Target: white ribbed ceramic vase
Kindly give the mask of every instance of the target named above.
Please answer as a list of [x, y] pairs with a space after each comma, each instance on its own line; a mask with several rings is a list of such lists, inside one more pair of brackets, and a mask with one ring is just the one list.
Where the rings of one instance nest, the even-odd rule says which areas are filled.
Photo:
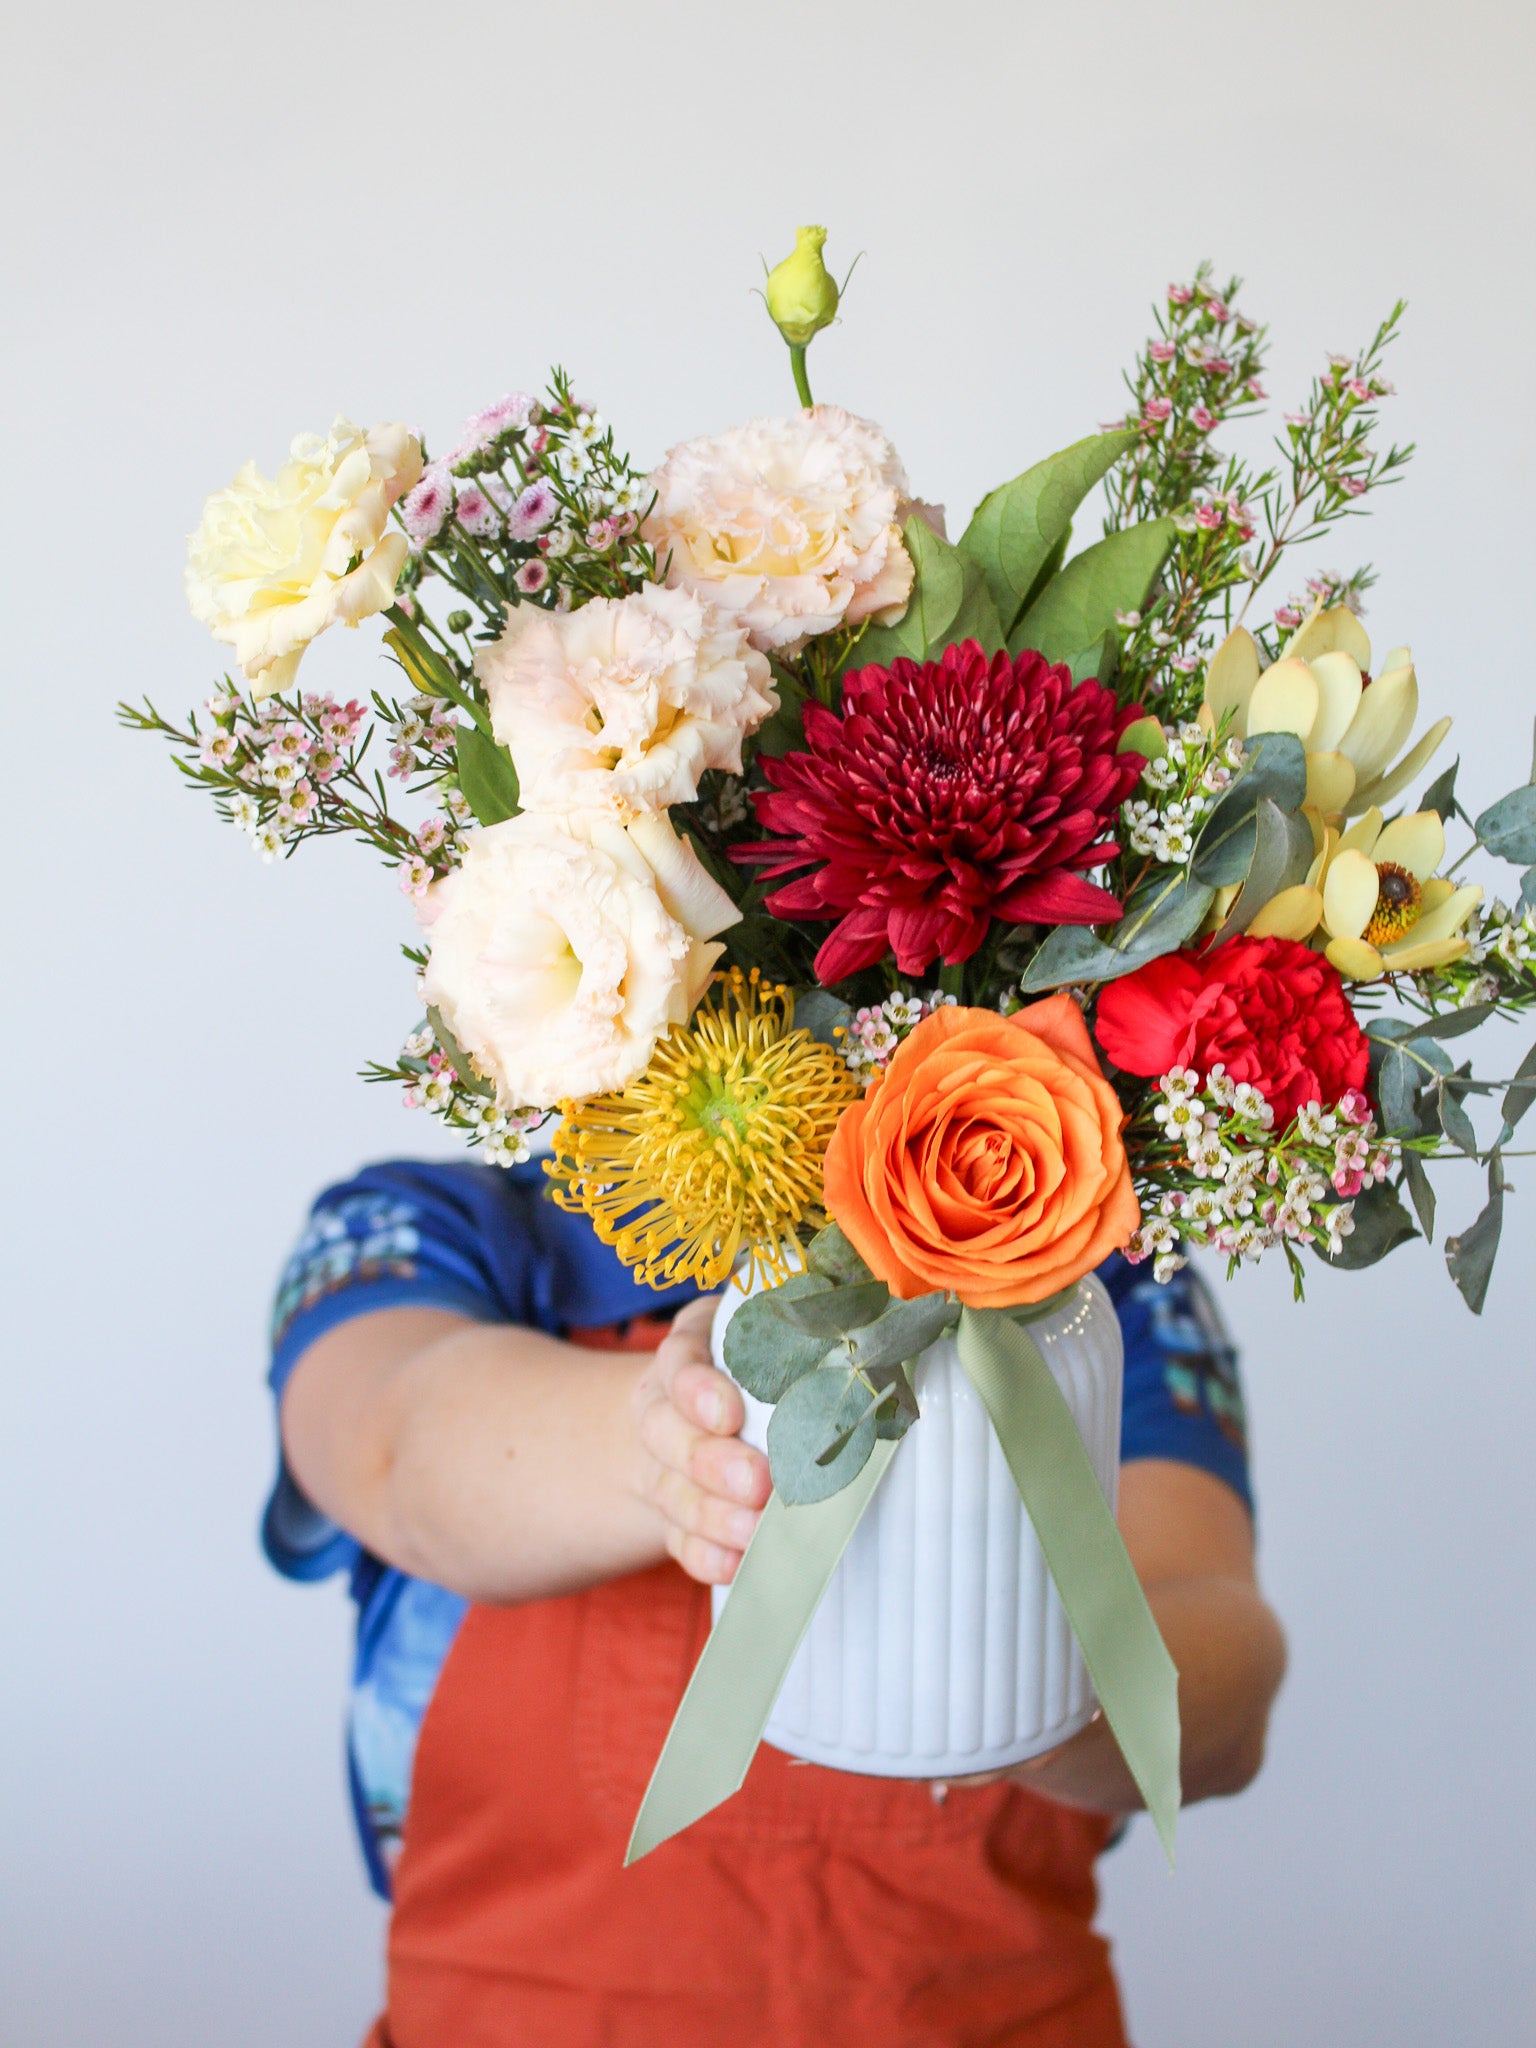
[[[989, 1418], [961, 1365], [952, 1336], [925, 1351], [914, 1375], [921, 1417], [906, 1433], [838, 1568], [790, 1669], [764, 1735], [782, 1751], [834, 1768], [880, 1776], [944, 1778], [1009, 1767], [1065, 1741], [1091, 1718], [1096, 1703], [1086, 1668]], [[1118, 1319], [1102, 1283], [1090, 1276], [1070, 1305], [1029, 1325], [1070, 1407], [1106, 1498], [1115, 1506], [1118, 1473], [1123, 1354]], [[712, 1329], [713, 1354], [721, 1367], [723, 1331], [745, 1296], [733, 1284], [725, 1291]], [[772, 1409], [747, 1395], [746, 1440], [763, 1449]], [[730, 1592], [714, 1589], [716, 1616]]]

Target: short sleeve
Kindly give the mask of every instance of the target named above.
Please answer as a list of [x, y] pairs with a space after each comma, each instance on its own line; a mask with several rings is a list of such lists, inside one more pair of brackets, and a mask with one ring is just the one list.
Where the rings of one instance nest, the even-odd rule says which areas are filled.
[[[320, 1195], [281, 1277], [273, 1310], [270, 1385], [278, 1402], [297, 1360], [328, 1330], [360, 1315], [403, 1306], [437, 1306], [483, 1321], [517, 1320], [528, 1285], [533, 1249], [516, 1229], [492, 1231], [485, 1211], [495, 1186], [463, 1175], [409, 1162], [374, 1167]], [[358, 1564], [359, 1545], [306, 1500], [279, 1451], [279, 1472], [263, 1518], [262, 1541], [269, 1561], [287, 1577], [311, 1581]]]
[[1235, 1348], [1204, 1280], [1190, 1267], [1181, 1268], [1168, 1282], [1155, 1282], [1147, 1266], [1133, 1267], [1117, 1256], [1100, 1272], [1119, 1314], [1125, 1350], [1122, 1462], [1159, 1457], [1199, 1467], [1231, 1486], [1252, 1513], [1246, 1419]]

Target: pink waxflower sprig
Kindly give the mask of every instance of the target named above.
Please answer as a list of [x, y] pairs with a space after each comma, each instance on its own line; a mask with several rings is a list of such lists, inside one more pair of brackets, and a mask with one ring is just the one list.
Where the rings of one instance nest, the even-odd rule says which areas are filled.
[[[453, 739], [441, 716], [445, 708], [431, 700], [416, 700], [408, 710], [377, 695], [371, 708], [355, 700], [343, 704], [327, 695], [244, 697], [227, 678], [182, 729], [162, 717], [152, 704], [119, 707], [120, 720], [132, 729], [158, 732], [170, 741], [177, 766], [190, 782], [210, 792], [219, 815], [241, 829], [264, 862], [288, 855], [308, 838], [353, 834], [398, 865], [425, 858], [432, 877], [456, 864], [464, 806], [453, 777]], [[446, 813], [435, 834], [430, 826], [414, 829], [391, 813], [383, 779], [364, 765], [378, 719], [396, 739], [390, 774], [404, 776], [426, 767]]]
[[[1141, 611], [1119, 616], [1123, 638], [1119, 680], [1122, 697], [1152, 698], [1174, 716], [1191, 715], [1199, 704], [1206, 660], [1287, 553], [1357, 510], [1369, 492], [1395, 479], [1412, 454], [1412, 446], [1377, 452], [1372, 439], [1380, 402], [1393, 391], [1380, 367], [1404, 309], [1399, 303], [1356, 357], [1332, 356], [1301, 410], [1287, 414], [1279, 446], [1284, 464], [1259, 470], [1221, 456], [1212, 440], [1218, 427], [1267, 397], [1261, 380], [1266, 332], [1234, 309], [1238, 280], [1218, 291], [1204, 266], [1190, 285], [1173, 285], [1155, 315], [1157, 332], [1127, 379], [1136, 404], [1126, 423], [1138, 430], [1138, 447], [1109, 479], [1108, 533], [1152, 517], [1171, 516], [1178, 534], [1158, 589]], [[1292, 598], [1256, 633], [1269, 660], [1306, 613]], [[1366, 569], [1324, 580], [1355, 602], [1373, 578]]]
[[427, 462], [417, 486], [397, 505], [396, 516], [410, 538], [411, 548], [396, 600], [413, 617], [416, 592], [426, 578], [437, 576], [471, 606], [482, 635], [501, 631], [507, 606], [529, 601], [564, 610], [595, 597], [622, 597], [655, 577], [654, 553], [639, 539], [639, 526], [650, 500], [645, 481], [614, 446], [612, 432], [595, 408], [575, 395], [565, 372], [555, 369], [545, 399], [514, 392], [465, 420], [459, 441], [442, 457]]
[[523, 1163], [531, 1156], [528, 1137], [549, 1119], [547, 1111], [502, 1107], [488, 1083], [480, 1082], [471, 1071], [467, 1082], [454, 1063], [464, 1057], [455, 1047], [453, 1057], [439, 1043], [431, 1018], [425, 1019], [407, 1038], [393, 1063], [371, 1062], [361, 1075], [365, 1081], [394, 1083], [402, 1088], [402, 1106], [412, 1109], [424, 1109], [479, 1150], [486, 1165], [505, 1167]]
[[1370, 1102], [1360, 1090], [1350, 1088], [1333, 1107], [1307, 1102], [1283, 1130], [1276, 1131], [1273, 1110], [1258, 1087], [1234, 1081], [1219, 1062], [1204, 1076], [1182, 1066], [1162, 1075], [1125, 1133], [1144, 1219], [1124, 1254], [1132, 1264], [1152, 1259], [1155, 1279], [1165, 1281], [1185, 1263], [1191, 1248], [1207, 1248], [1227, 1256], [1230, 1271], [1276, 1247], [1284, 1248], [1300, 1294], [1302, 1275], [1299, 1248], [1306, 1244], [1334, 1258], [1354, 1229], [1354, 1199], [1386, 1178], [1394, 1155], [1381, 1140]]

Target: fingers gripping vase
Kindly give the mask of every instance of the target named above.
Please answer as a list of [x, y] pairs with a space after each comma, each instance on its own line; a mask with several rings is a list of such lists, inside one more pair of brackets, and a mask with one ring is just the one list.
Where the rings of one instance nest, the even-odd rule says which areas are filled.
[[[960, 1361], [952, 1334], [924, 1352], [913, 1375], [922, 1418], [908, 1431], [846, 1551], [790, 1667], [764, 1735], [782, 1751], [831, 1767], [881, 1776], [943, 1778], [1004, 1768], [1056, 1746], [1090, 1720], [1096, 1703], [1083, 1659], [991, 1422]], [[1102, 1283], [1090, 1276], [1068, 1304], [1028, 1326], [1072, 1411], [1102, 1490], [1113, 1508], [1118, 1476], [1123, 1355], [1118, 1319]], [[723, 1330], [746, 1297], [733, 1283], [723, 1295], [711, 1332], [713, 1356], [723, 1370]], [[746, 1394], [745, 1440], [764, 1449], [771, 1408]], [[718, 1617], [730, 1589], [715, 1588], [713, 1609]]]

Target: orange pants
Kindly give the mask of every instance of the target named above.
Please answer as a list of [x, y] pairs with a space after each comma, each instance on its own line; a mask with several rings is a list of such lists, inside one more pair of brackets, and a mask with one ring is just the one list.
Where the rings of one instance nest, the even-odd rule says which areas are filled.
[[388, 2008], [370, 2040], [377, 2048], [838, 2048], [1123, 2048], [1126, 2040], [1106, 1945], [1093, 1931], [1094, 1864], [1109, 1825], [1007, 1785], [955, 1790], [941, 1806], [924, 1784], [860, 1777], [797, 1763], [764, 1746], [735, 1798], [628, 1871], [621, 1864], [634, 1814], [710, 1622], [708, 1593], [670, 1564], [583, 1593], [511, 1609], [471, 1608], [451, 1650], [421, 1731], [389, 1943]]

